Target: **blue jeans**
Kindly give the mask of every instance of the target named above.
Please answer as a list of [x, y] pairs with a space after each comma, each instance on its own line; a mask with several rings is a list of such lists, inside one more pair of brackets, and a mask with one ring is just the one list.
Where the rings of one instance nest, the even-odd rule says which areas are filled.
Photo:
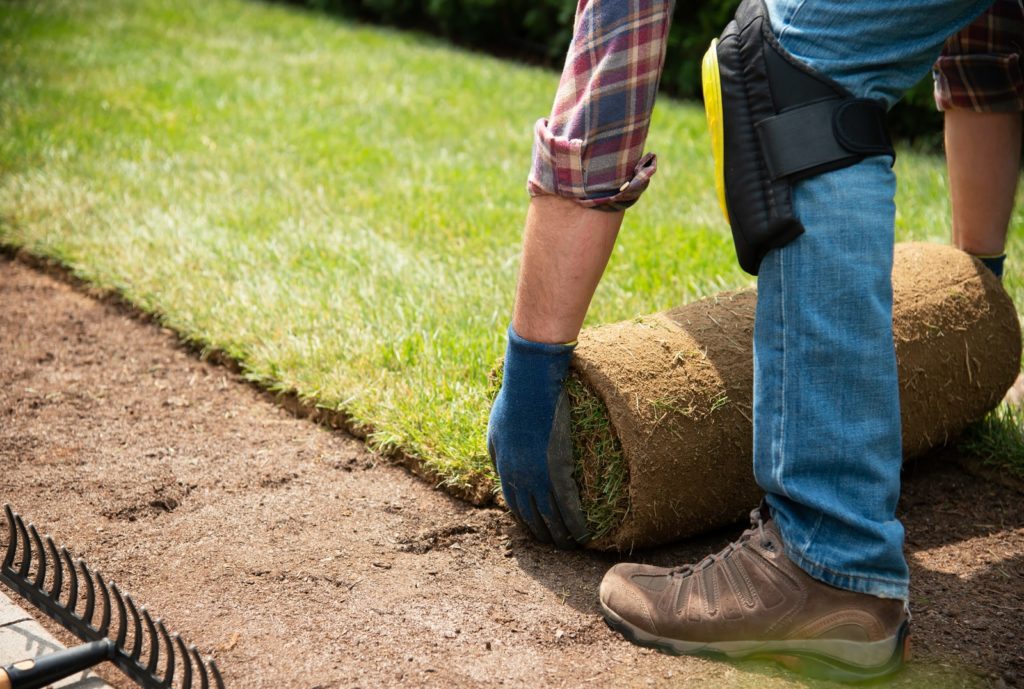
[[[892, 268], [895, 180], [888, 157], [872, 157], [856, 165], [799, 182], [794, 191], [794, 208], [807, 231], [799, 239], [765, 256], [758, 279], [759, 294], [754, 337], [754, 469], [793, 561], [815, 578], [844, 589], [907, 600], [909, 571], [903, 554], [903, 528], [894, 514], [899, 494], [902, 455], [898, 381], [892, 331]], [[945, 39], [983, 11], [992, 0], [767, 0], [774, 32], [788, 52], [841, 84], [855, 95], [894, 102], [929, 71]]]

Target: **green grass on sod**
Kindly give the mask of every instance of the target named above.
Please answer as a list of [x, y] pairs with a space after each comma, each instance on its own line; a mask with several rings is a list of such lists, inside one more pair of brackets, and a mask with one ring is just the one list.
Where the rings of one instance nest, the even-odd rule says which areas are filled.
[[[99, 3], [47, 0], [0, 1], [0, 241], [62, 262], [91, 283], [115, 290], [203, 347], [220, 349], [241, 362], [250, 378], [273, 389], [288, 390], [373, 428], [372, 444], [412, 454], [453, 487], [487, 486], [492, 476], [484, 448], [489, 368], [502, 351], [517, 266], [533, 120], [548, 111], [558, 75], [452, 49], [433, 39], [386, 30], [352, 26], [316, 13], [242, 0], [109, 0]], [[660, 155], [660, 171], [643, 201], [631, 212], [588, 322], [610, 322], [669, 307], [718, 290], [751, 284], [735, 264], [728, 232], [716, 206], [702, 110], [693, 104], [660, 101], [648, 145]], [[942, 159], [900, 150], [899, 238], [946, 241], [949, 218]], [[1008, 287], [1022, 305], [1024, 283], [1017, 278], [1024, 242], [1015, 236], [1010, 249]]]

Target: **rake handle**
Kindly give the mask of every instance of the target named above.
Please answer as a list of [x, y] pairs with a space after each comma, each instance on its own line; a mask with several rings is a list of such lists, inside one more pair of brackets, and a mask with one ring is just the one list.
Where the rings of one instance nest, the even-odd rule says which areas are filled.
[[17, 662], [0, 669], [0, 689], [39, 689], [113, 657], [115, 646], [110, 639], [102, 639], [32, 659], [28, 659]]

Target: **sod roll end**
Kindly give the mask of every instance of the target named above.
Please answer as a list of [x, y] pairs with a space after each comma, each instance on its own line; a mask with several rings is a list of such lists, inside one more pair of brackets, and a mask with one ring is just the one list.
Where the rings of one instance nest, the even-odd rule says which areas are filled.
[[[585, 330], [580, 336], [568, 391], [573, 405], [573, 436], [578, 482], [592, 531], [597, 535], [590, 547], [605, 550], [627, 550], [661, 544], [735, 522], [756, 505], [761, 493], [752, 476], [752, 342], [757, 293], [751, 290], [719, 295], [659, 314]], [[939, 245], [911, 243], [897, 245], [893, 275], [895, 344], [898, 362], [905, 457], [911, 457], [946, 442], [996, 406], [1020, 370], [1021, 332], [1015, 308], [996, 277], [975, 260], [955, 249]]]

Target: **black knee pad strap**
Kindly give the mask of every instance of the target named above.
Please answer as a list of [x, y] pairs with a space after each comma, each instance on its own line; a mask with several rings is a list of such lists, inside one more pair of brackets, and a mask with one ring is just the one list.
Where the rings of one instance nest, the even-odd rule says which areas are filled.
[[840, 85], [795, 59], [782, 48], [772, 32], [764, 0], [744, 0], [730, 23], [705, 56], [704, 73], [705, 106], [716, 147], [716, 174], [722, 208], [731, 224], [740, 267], [755, 275], [764, 255], [770, 250], [787, 244], [805, 231], [793, 213], [792, 186], [796, 181], [855, 164], [869, 156], [885, 154], [896, 158], [885, 124], [885, 107], [877, 101], [855, 97]]

